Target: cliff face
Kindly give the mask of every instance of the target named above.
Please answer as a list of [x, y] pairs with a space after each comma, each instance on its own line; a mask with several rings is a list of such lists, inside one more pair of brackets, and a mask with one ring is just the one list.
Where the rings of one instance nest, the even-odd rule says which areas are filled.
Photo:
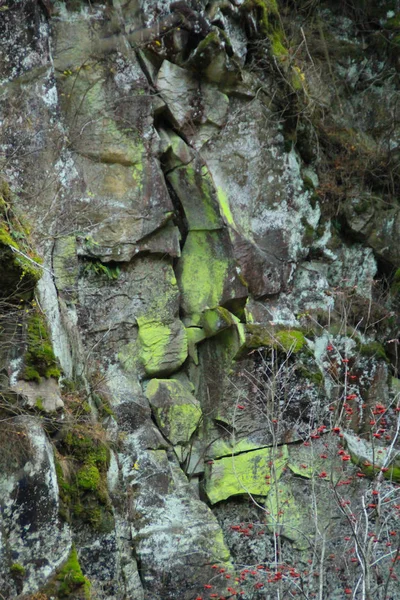
[[168, 0], [109, 2], [11, 0], [0, 5], [0, 415], [0, 594], [2, 598], [48, 599], [185, 600], [216, 598], [398, 598], [400, 534], [397, 530], [400, 499], [398, 340], [400, 264], [400, 131], [399, 114], [400, 7], [397, 0], [306, 1], [246, 0], [172, 2]]

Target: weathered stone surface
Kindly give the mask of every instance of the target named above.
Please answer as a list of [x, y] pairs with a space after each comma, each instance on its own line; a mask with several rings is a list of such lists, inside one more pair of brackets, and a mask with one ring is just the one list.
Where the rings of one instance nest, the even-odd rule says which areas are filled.
[[268, 123], [269, 113], [263, 104], [258, 101], [248, 106], [243, 106], [236, 117], [229, 122], [217, 139], [206, 144], [202, 152], [217, 190], [221, 213], [230, 230], [235, 257], [252, 292], [257, 296], [276, 293], [286, 286], [290, 273], [289, 265], [301, 257], [303, 228], [301, 217], [306, 216], [309, 222], [316, 223], [318, 218], [318, 210], [313, 211], [309, 204], [308, 193], [303, 190], [298, 160], [294, 153], [285, 154], [282, 150], [282, 136], [271, 121], [266, 129], [259, 128], [256, 123], [262, 114]]
[[[397, 396], [389, 375], [397, 375], [399, 124], [397, 119], [398, 7], [364, 1], [362, 11], [332, 0], [296, 7], [296, 17], [281, 2], [170, 0], [107, 3], [22, 0], [0, 7], [0, 166], [11, 196], [0, 189], [1, 457], [0, 595], [11, 598], [44, 592], [55, 571], [70, 554], [72, 537], [77, 551], [80, 575], [91, 578], [91, 594], [100, 600], [191, 600], [207, 596], [282, 597], [306, 590], [308, 595], [336, 599], [360, 593], [378, 600], [397, 596], [398, 561], [393, 562], [397, 543]], [[79, 475], [92, 471], [96, 482], [83, 480], [85, 499], [63, 511], [69, 492], [77, 494], [73, 476], [55, 491], [51, 447], [37, 421], [23, 416], [24, 427], [10, 433], [15, 409], [31, 415], [43, 407], [34, 382], [22, 382], [29, 408], [9, 393], [15, 387], [25, 345], [24, 313], [33, 298], [49, 323], [54, 351], [63, 369], [65, 406], [45, 415], [48, 437], [61, 450], [65, 439], [74, 432], [81, 447], [99, 444], [108, 463], [109, 443], [112, 447], [107, 481], [95, 466], [65, 455], [60, 463]], [[25, 287], [27, 268], [37, 248], [43, 257], [42, 277]], [[78, 516], [85, 500], [93, 502], [91, 521]], [[62, 510], [72, 521], [67, 527], [57, 518], [58, 493]], [[54, 381], [43, 382], [51, 387], [51, 407], [59, 403]], [[362, 570], [354, 560], [358, 553], [368, 559]], [[22, 227], [10, 215], [17, 203]], [[106, 519], [95, 519], [108, 501]], [[244, 564], [256, 572], [233, 572]], [[102, 484], [92, 497], [88, 486]]]
[[40, 411], [51, 413], [55, 412], [63, 407], [64, 403], [61, 398], [58, 383], [55, 379], [52, 378], [48, 379], [44, 379], [39, 383], [19, 380], [10, 388], [21, 397], [23, 402], [30, 408], [35, 408]]
[[196, 160], [185, 166], [176, 168], [168, 174], [168, 180], [178, 197], [182, 205], [188, 225], [190, 231], [216, 230], [223, 228], [223, 222], [219, 212], [219, 207], [215, 191], [206, 167], [201, 165], [200, 161]]
[[191, 72], [165, 60], [162, 65], [158, 73], [156, 85], [163, 99], [167, 105], [174, 125], [178, 128], [183, 128], [196, 119], [198, 109], [196, 105], [198, 101], [198, 84]]
[[[160, 168], [156, 160], [143, 154], [143, 161], [139, 167], [114, 164], [94, 163], [83, 158], [76, 162], [82, 169], [82, 175], [86, 184], [86, 192], [80, 202], [83, 210], [82, 217], [91, 223], [90, 234], [77, 237], [79, 255], [101, 259], [103, 262], [116, 261], [128, 261], [140, 251], [147, 241], [147, 237], [163, 227], [171, 218], [173, 209]], [[142, 160], [143, 148], [139, 153], [139, 160]]]
[[[141, 578], [147, 597], [153, 600], [176, 593], [176, 581], [159, 577], [159, 572], [165, 570], [177, 573], [180, 594], [184, 600], [188, 600], [203, 587], [203, 582], [208, 576], [209, 562], [207, 558], [211, 554], [215, 562], [229, 569], [229, 554], [220, 529], [210, 509], [198, 499], [188, 485], [187, 479], [177, 465], [175, 460], [164, 451], [147, 451], [139, 447], [132, 441], [131, 452], [124, 457], [123, 472], [126, 483], [135, 490], [135, 496], [131, 498], [132, 524], [132, 537], [141, 565]], [[187, 554], [196, 554], [196, 561], [187, 561]], [[137, 469], [132, 466], [136, 459]]]
[[389, 446], [385, 447], [367, 442], [347, 432], [343, 434], [346, 445], [351, 457], [352, 462], [360, 468], [363, 472], [372, 477], [379, 471], [383, 472], [383, 476], [388, 479], [398, 482], [400, 481], [400, 451]]
[[0, 496], [2, 500], [2, 551], [6, 557], [6, 562], [2, 563], [2, 578], [4, 583], [9, 582], [11, 564], [20, 564], [26, 571], [19, 591], [26, 594], [35, 592], [56, 570], [68, 557], [71, 547], [71, 535], [69, 527], [61, 521], [59, 514], [59, 492], [52, 448], [38, 420], [34, 418], [18, 417], [8, 421], [7, 427], [2, 426], [2, 460], [3, 464], [0, 477]]

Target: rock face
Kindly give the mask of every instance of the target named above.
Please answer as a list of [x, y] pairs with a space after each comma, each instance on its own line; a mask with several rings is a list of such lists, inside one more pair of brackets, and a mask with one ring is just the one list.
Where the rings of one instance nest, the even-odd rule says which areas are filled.
[[400, 191], [399, 54], [400, 5], [398, 1], [298, 2], [279, 0], [92, 2], [81, 0], [19, 0], [0, 7], [0, 597], [7, 599], [188, 600], [289, 598], [302, 593], [311, 598], [382, 600], [397, 597], [399, 570], [399, 362], [398, 354], [400, 281], [399, 204]]

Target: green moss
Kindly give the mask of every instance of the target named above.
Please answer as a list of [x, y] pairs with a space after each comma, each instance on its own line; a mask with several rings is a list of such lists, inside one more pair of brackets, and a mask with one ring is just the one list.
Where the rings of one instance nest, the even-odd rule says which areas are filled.
[[109, 450], [106, 444], [96, 437], [93, 434], [89, 428], [88, 429], [83, 426], [76, 426], [73, 430], [69, 430], [64, 437], [63, 444], [69, 453], [82, 462], [88, 462], [92, 464], [96, 464], [99, 468], [107, 468], [109, 461]]
[[247, 12], [251, 12], [255, 13], [259, 25], [259, 29], [262, 34], [267, 34], [270, 30], [270, 25], [269, 16], [271, 15], [278, 16], [278, 8], [276, 0], [246, 0], [242, 6], [242, 10]]
[[272, 32], [269, 37], [271, 42], [271, 49], [274, 56], [280, 59], [287, 57], [289, 53], [285, 45], [285, 40], [283, 32], [280, 28]]
[[248, 324], [246, 328], [247, 332], [246, 346], [249, 348], [272, 347], [279, 351], [283, 351], [286, 353], [298, 353], [303, 349], [306, 343], [306, 339], [302, 331], [293, 329], [282, 329], [277, 331], [273, 331], [267, 327], [255, 324]]
[[285, 352], [291, 352], [296, 353], [303, 349], [306, 342], [304, 335], [301, 331], [297, 330], [281, 330], [275, 333], [275, 337], [278, 343], [278, 349], [281, 345]]
[[400, 13], [398, 13], [389, 19], [388, 19], [384, 25], [385, 28], [391, 30], [400, 29]]
[[42, 382], [41, 381], [41, 377], [39, 373], [34, 367], [30, 366], [25, 366], [24, 370], [21, 377], [27, 381], [34, 381], [38, 383]]
[[298, 368], [296, 372], [298, 373], [300, 377], [304, 378], [312, 382], [317, 386], [321, 386], [324, 382], [324, 378], [321, 372], [319, 371], [313, 371], [302, 365]]
[[58, 363], [53, 351], [47, 326], [44, 317], [39, 311], [35, 310], [28, 318], [27, 329], [27, 350], [24, 357], [24, 361], [25, 365], [21, 377], [27, 381], [35, 381], [40, 383], [42, 377], [48, 378], [52, 377], [57, 379], [61, 375]]
[[[92, 397], [96, 407], [101, 417], [105, 418], [109, 416], [114, 416], [114, 413], [108, 400], [96, 393], [92, 393]], [[83, 403], [84, 410], [86, 410], [84, 405], [86, 404], [88, 408], [88, 412], [90, 412], [90, 405], [87, 403]]]
[[77, 484], [81, 489], [94, 491], [98, 489], [101, 479], [101, 477], [98, 468], [93, 464], [86, 464], [79, 470], [76, 476], [76, 480]]
[[12, 576], [15, 577], [20, 577], [18, 578], [24, 577], [26, 571], [24, 567], [20, 564], [19, 563], [15, 563], [11, 565], [10, 570]]
[[102, 275], [106, 277], [110, 280], [115, 280], [119, 278], [120, 272], [120, 268], [118, 265], [114, 266], [108, 265], [103, 264], [102, 262], [97, 260], [98, 261], [87, 261], [84, 267], [84, 273], [92, 273], [98, 276]]
[[58, 581], [58, 594], [60, 598], [65, 598], [71, 595], [78, 590], [83, 589], [84, 597], [90, 600], [90, 582], [83, 574], [79, 562], [77, 553], [74, 545], [67, 561], [56, 576], [56, 580]]
[[304, 230], [302, 242], [304, 247], [308, 247], [309, 246], [313, 243], [315, 236], [315, 231], [314, 229], [309, 223], [305, 217], [301, 217], [301, 222], [304, 228]]
[[40, 411], [44, 411], [43, 397], [37, 397], [35, 403], [35, 408], [36, 408]]
[[29, 240], [29, 229], [23, 225], [22, 219], [17, 216], [12, 206], [12, 195], [8, 185], [5, 181], [0, 178], [0, 245], [8, 249], [8, 259], [7, 270], [14, 269], [19, 280], [23, 285], [20, 284], [20, 293], [25, 290], [25, 286], [33, 287], [43, 274], [40, 265], [42, 261], [32, 250]]
[[381, 343], [374, 341], [376, 342], [371, 342], [367, 344], [359, 344], [359, 351], [362, 356], [369, 357], [373, 357], [377, 359], [382, 359], [388, 362], [388, 358], [384, 349]]
[[399, 296], [400, 294], [400, 269], [397, 269], [393, 277], [393, 280], [390, 288], [390, 292], [392, 296]]
[[109, 450], [106, 444], [99, 439], [97, 431], [87, 426], [77, 426], [72, 430], [68, 431], [65, 435], [60, 449], [68, 458], [68, 481], [65, 477], [59, 461], [56, 461], [56, 470], [59, 488], [59, 495], [61, 503], [60, 514], [68, 521], [75, 519], [86, 522], [99, 531], [108, 531], [112, 529], [113, 518], [111, 506], [107, 490], [107, 470], [109, 462]]

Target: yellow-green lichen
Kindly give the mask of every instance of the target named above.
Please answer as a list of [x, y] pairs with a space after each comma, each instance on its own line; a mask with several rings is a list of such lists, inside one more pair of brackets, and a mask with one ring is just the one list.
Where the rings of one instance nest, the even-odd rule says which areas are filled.
[[226, 309], [222, 307], [217, 307], [214, 309], [209, 309], [205, 311], [203, 315], [200, 323], [204, 330], [205, 335], [208, 337], [212, 336], [227, 328], [240, 322], [240, 320]]
[[298, 353], [303, 349], [306, 343], [306, 339], [302, 331], [293, 329], [289, 329], [273, 330], [269, 327], [256, 324], [248, 324], [246, 327], [246, 346], [249, 348], [272, 347], [279, 351], [282, 351], [286, 353]]
[[228, 273], [229, 260], [226, 254], [225, 248], [220, 241], [219, 233], [214, 231], [207, 232], [203, 231], [191, 231], [188, 235], [182, 254], [180, 265], [180, 286], [182, 293], [182, 305], [186, 314], [199, 314], [207, 308], [213, 308], [221, 304], [226, 280]]
[[[247, 439], [242, 439], [238, 441], [234, 438], [227, 440], [220, 438], [211, 444], [207, 452], [207, 456], [211, 458], [220, 458], [235, 455], [244, 452], [259, 450], [260, 446], [259, 444], [252, 442]], [[221, 422], [226, 422], [227, 425], [231, 425], [231, 421], [217, 415], [212, 418]]]
[[158, 425], [167, 439], [174, 445], [187, 443], [198, 426], [202, 416], [200, 405], [198, 401], [190, 392], [187, 387], [177, 380], [159, 379], [152, 379], [149, 383], [146, 390], [146, 395], [153, 410]]
[[206, 473], [206, 480], [205, 489], [209, 499], [212, 504], [236, 495], [249, 494], [260, 496], [266, 496], [270, 488], [270, 482], [279, 480], [288, 458], [288, 451], [286, 446], [282, 446], [275, 450], [270, 448], [246, 452], [216, 460], [209, 467]]
[[221, 187], [217, 187], [217, 195], [221, 214], [225, 220], [227, 224], [233, 227], [235, 226], [234, 219], [231, 211], [228, 197], [225, 191]]
[[175, 371], [181, 366], [186, 359], [188, 354], [187, 334], [183, 325], [180, 321], [176, 321], [169, 325], [153, 320], [149, 320], [145, 317], [138, 317], [139, 332], [138, 337], [139, 357], [144, 367], [147, 374], [152, 376]]

